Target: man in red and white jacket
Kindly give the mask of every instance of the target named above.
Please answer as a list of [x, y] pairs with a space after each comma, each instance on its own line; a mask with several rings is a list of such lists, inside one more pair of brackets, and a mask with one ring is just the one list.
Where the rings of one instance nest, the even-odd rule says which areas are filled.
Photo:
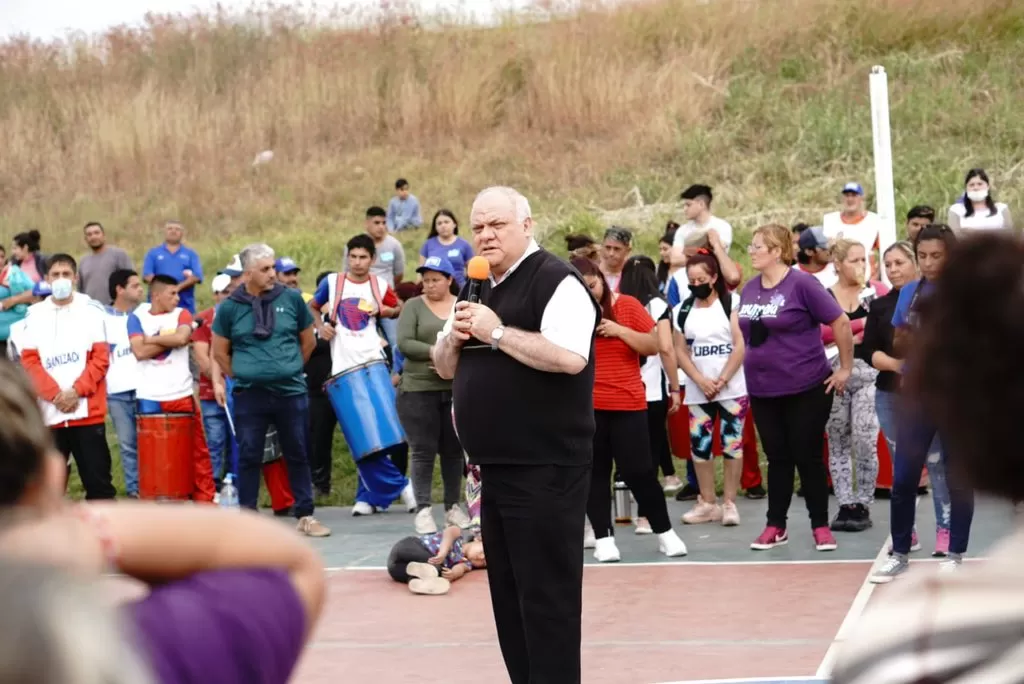
[[21, 362], [35, 386], [44, 420], [51, 429], [58, 449], [68, 458], [74, 457], [88, 500], [115, 499], [116, 492], [112, 483], [111, 457], [105, 434], [107, 403], [105, 376], [109, 366], [109, 348], [106, 341], [103, 306], [77, 291], [77, 265], [73, 257], [59, 253], [50, 258], [46, 275], [53, 294], [29, 308], [22, 339]]
[[[213, 503], [216, 492], [211, 461], [203, 427], [202, 415], [194, 395], [194, 383], [189, 364], [189, 345], [193, 327], [193, 315], [179, 306], [178, 283], [173, 277], [157, 274], [150, 281], [150, 303], [139, 306], [128, 318], [128, 334], [133, 353], [138, 361], [136, 396], [138, 400], [138, 415], [165, 413], [189, 413], [193, 415], [192, 444], [194, 459], [194, 480], [192, 500]], [[140, 462], [148, 456], [144, 453], [139, 453]]]

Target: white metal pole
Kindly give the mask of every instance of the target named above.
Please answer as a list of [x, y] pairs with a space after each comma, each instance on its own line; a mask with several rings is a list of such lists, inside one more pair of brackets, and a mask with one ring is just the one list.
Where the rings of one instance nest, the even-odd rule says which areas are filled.
[[[875, 176], [876, 210], [882, 221], [879, 238], [880, 258], [882, 253], [897, 240], [890, 122], [887, 74], [883, 66], [874, 66], [869, 77], [870, 100], [872, 113], [873, 147]], [[887, 285], [891, 285], [886, 277], [884, 268], [880, 268], [882, 279]]]

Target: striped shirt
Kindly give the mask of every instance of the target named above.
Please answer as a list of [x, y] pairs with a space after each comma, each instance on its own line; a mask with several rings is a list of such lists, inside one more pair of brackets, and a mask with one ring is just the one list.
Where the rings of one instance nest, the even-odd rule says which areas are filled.
[[[597, 336], [595, 344], [594, 410], [621, 411], [638, 411], [647, 409], [646, 391], [640, 374], [640, 356], [621, 339]], [[613, 310], [617, 324], [641, 333], [651, 333], [656, 323], [640, 302], [631, 296], [619, 294], [613, 306]]]
[[1024, 555], [1024, 531], [1018, 531], [1002, 542], [986, 562], [962, 566], [956, 573], [945, 575], [929, 573], [917, 581], [900, 579], [899, 591], [886, 591], [863, 617], [855, 633], [841, 652], [831, 680], [833, 684], [1014, 684], [1024, 681], [1024, 590], [1020, 570]]

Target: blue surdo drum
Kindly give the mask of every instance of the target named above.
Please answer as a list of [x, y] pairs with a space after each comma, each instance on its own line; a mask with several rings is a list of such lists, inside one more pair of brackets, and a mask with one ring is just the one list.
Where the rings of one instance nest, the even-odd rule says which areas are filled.
[[332, 406], [354, 460], [358, 461], [372, 454], [405, 442], [406, 438], [397, 414], [395, 392], [386, 362], [381, 360], [360, 365], [331, 377], [324, 385], [325, 392]]

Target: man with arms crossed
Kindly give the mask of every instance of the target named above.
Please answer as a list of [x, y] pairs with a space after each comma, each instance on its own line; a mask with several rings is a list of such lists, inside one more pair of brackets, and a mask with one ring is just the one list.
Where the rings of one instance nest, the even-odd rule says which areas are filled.
[[503, 656], [512, 684], [573, 684], [581, 681], [580, 662], [583, 538], [595, 426], [593, 407], [593, 342], [600, 311], [578, 273], [562, 260], [541, 249], [534, 239], [529, 201], [512, 188], [489, 188], [476, 197], [471, 214], [475, 252], [487, 259], [492, 273], [482, 288], [481, 303], [468, 303], [468, 284], [431, 353], [440, 377], [453, 379], [454, 411], [457, 431], [471, 462], [482, 467], [481, 529], [487, 560], [492, 606]]
[[[315, 518], [311, 475], [308, 459], [309, 421], [309, 401], [303, 368], [315, 346], [312, 316], [298, 291], [281, 285], [276, 279], [274, 251], [267, 244], [252, 244], [243, 249], [240, 255], [244, 283], [219, 305], [213, 323], [213, 358], [220, 372], [233, 379], [233, 414], [239, 450], [238, 483], [240, 504], [255, 511], [258, 503], [259, 483], [267, 431], [271, 423], [276, 429], [295, 502], [293, 508], [299, 532], [311, 537], [327, 537], [331, 531]], [[214, 392], [224, 392], [222, 385]]]

